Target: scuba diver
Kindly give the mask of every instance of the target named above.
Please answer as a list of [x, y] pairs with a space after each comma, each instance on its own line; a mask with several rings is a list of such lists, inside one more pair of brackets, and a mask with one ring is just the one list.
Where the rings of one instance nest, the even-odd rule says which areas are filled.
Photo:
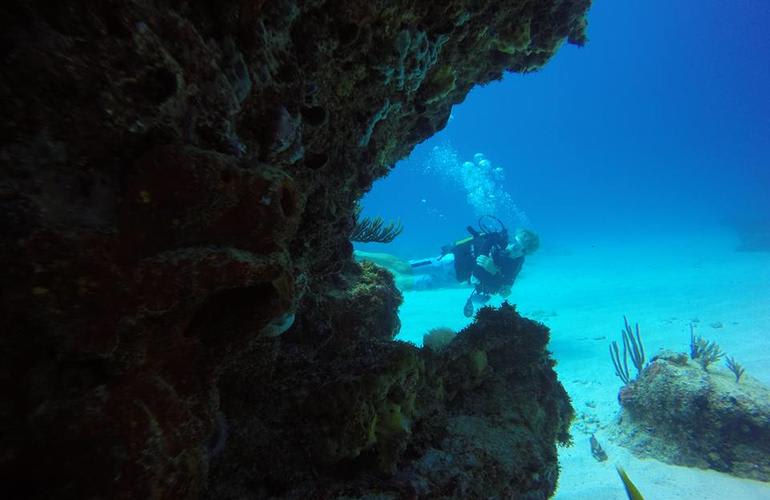
[[[499, 219], [490, 215], [479, 218], [479, 229], [468, 226], [469, 237], [444, 246], [440, 256], [406, 261], [390, 254], [355, 251], [354, 255], [357, 261], [370, 261], [389, 270], [394, 276], [397, 287], [401, 290], [426, 290], [456, 286], [464, 282], [470, 283], [474, 288], [466, 302], [463, 311], [466, 317], [473, 316], [474, 304], [482, 305], [488, 302], [492, 295], [498, 294], [505, 298], [510, 294], [511, 288], [521, 269], [526, 256], [535, 252], [539, 246], [539, 237], [532, 230], [520, 229], [515, 232], [513, 242], [509, 242], [508, 231]], [[495, 226], [488, 225], [489, 220], [496, 222]]]
[[[454, 257], [454, 268], [457, 281], [468, 282], [475, 288], [466, 301], [463, 311], [466, 317], [473, 316], [474, 304], [484, 305], [495, 293], [507, 298], [515, 280], [522, 268], [526, 256], [535, 252], [539, 246], [539, 237], [533, 231], [526, 229], [518, 229], [514, 235], [513, 242], [509, 242], [508, 232], [503, 223], [494, 216], [487, 215], [479, 219], [479, 231], [471, 226], [466, 227], [471, 236], [443, 247], [440, 259], [451, 253]], [[487, 218], [497, 223], [496, 229], [485, 224]]]

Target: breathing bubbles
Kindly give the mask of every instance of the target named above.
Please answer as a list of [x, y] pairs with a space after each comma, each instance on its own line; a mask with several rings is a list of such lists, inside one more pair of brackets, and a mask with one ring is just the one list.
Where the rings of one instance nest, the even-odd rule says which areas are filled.
[[473, 209], [476, 216], [489, 215], [494, 215], [514, 226], [530, 226], [527, 215], [515, 204], [511, 195], [505, 189], [505, 171], [503, 167], [492, 163], [483, 153], [478, 152], [474, 154], [471, 161], [460, 161], [459, 153], [448, 142], [433, 148], [424, 166], [424, 173], [434, 175], [460, 186], [465, 190], [467, 202]]

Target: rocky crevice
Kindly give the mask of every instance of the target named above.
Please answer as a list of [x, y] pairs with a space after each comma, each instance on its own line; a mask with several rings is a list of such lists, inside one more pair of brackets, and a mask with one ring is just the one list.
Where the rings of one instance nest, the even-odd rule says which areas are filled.
[[[0, 244], [3, 330], [0, 340], [0, 429], [0, 478], [32, 497], [192, 497], [209, 489], [212, 457], [225, 455], [232, 411], [253, 385], [263, 394], [282, 394], [290, 388], [270, 385], [286, 352], [325, 373], [330, 353], [372, 349], [366, 363], [386, 363], [390, 353], [408, 348], [390, 342], [398, 327], [398, 296], [387, 277], [353, 264], [349, 240], [354, 202], [416, 144], [445, 126], [452, 104], [460, 102], [471, 87], [499, 78], [504, 70], [531, 71], [543, 65], [565, 39], [582, 44], [588, 0], [435, 3], [298, 1], [153, 2], [148, 0], [58, 3], [14, 0], [0, 6], [3, 68], [0, 84], [3, 112], [0, 139]], [[252, 400], [258, 415], [273, 401]], [[261, 375], [246, 380], [244, 362]]]

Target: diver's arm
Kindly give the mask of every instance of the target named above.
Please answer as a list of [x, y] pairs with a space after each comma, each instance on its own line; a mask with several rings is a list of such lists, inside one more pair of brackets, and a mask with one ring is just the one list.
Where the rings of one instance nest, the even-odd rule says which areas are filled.
[[489, 274], [494, 275], [500, 272], [500, 268], [497, 266], [492, 258], [486, 255], [479, 255], [476, 260], [476, 264], [489, 273]]

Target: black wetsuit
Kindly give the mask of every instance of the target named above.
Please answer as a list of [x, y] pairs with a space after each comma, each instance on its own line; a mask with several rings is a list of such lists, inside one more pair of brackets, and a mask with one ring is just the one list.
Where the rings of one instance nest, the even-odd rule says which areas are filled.
[[[455, 259], [454, 263], [457, 280], [461, 282], [470, 280], [472, 275], [476, 277], [479, 282], [476, 286], [476, 294], [491, 295], [497, 293], [505, 286], [512, 286], [523, 265], [524, 257], [510, 257], [505, 250], [507, 243], [507, 235], [503, 233], [479, 233], [469, 228], [473, 237], [451, 246]], [[491, 274], [476, 263], [477, 257], [481, 255], [486, 255], [491, 257], [494, 263], [499, 269], [499, 273]]]
[[523, 265], [524, 260], [523, 256], [513, 258], [509, 256], [503, 251], [498, 251], [493, 254], [492, 258], [494, 263], [499, 269], [498, 273], [492, 274], [477, 264], [475, 265], [473, 275], [480, 281], [476, 286], [476, 291], [481, 294], [492, 295], [500, 292], [500, 290], [506, 286], [512, 286]]

